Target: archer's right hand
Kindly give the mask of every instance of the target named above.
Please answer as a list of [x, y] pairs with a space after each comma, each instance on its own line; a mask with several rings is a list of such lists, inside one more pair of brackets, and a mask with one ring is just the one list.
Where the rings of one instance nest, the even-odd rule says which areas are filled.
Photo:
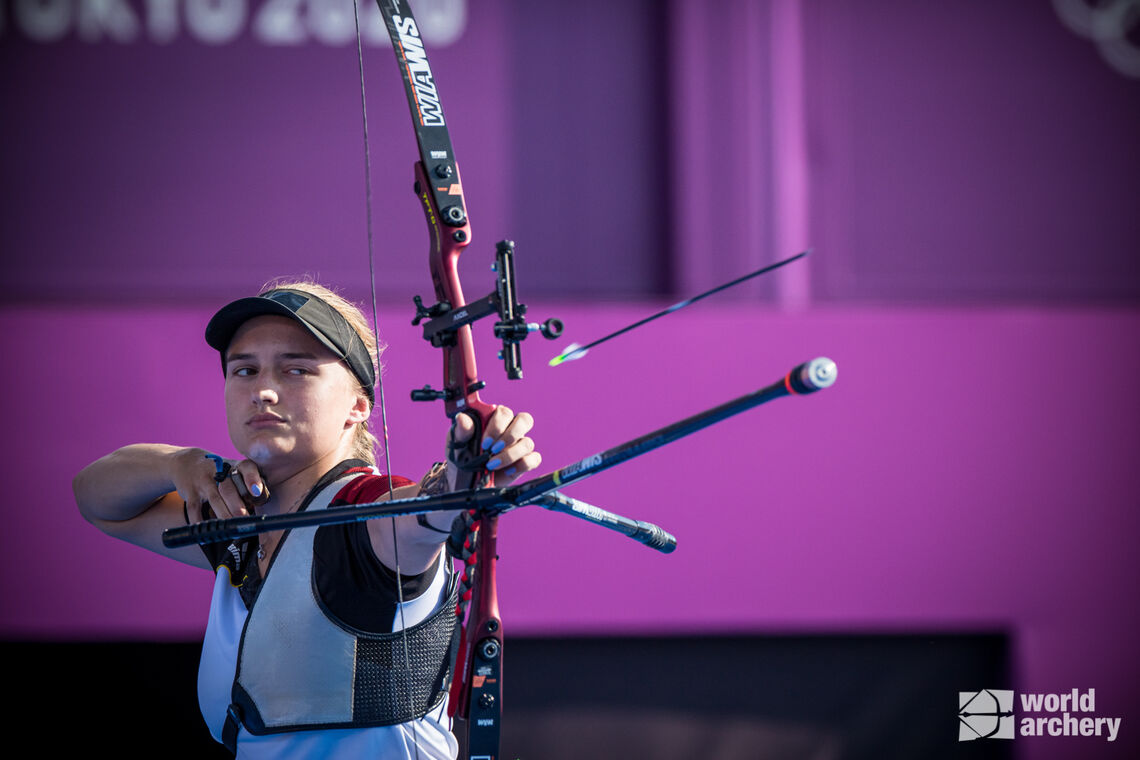
[[192, 522], [213, 518], [225, 519], [252, 515], [256, 507], [264, 504], [269, 498], [268, 489], [255, 463], [250, 460], [233, 460], [225, 459], [199, 448], [186, 448], [171, 454], [170, 475], [177, 492], [187, 505], [188, 515]]

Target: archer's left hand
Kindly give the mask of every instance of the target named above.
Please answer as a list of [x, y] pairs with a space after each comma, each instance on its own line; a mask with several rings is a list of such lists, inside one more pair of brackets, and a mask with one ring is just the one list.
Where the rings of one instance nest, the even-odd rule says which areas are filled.
[[[528, 435], [535, 422], [529, 413], [523, 412], [516, 415], [509, 407], [499, 405], [486, 425], [481, 443], [481, 451], [490, 456], [485, 469], [494, 474], [495, 486], [507, 486], [525, 473], [536, 469], [541, 464], [541, 455], [536, 451], [534, 442]], [[451, 434], [458, 445], [470, 440], [474, 426], [467, 414], [457, 414]], [[447, 480], [453, 491], [458, 473], [457, 467], [449, 460], [447, 464]]]

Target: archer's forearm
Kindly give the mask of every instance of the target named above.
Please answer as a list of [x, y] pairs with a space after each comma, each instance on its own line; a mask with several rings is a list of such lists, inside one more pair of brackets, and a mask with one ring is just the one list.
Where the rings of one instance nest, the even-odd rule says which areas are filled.
[[129, 520], [143, 513], [163, 496], [175, 490], [171, 469], [174, 456], [188, 449], [164, 444], [134, 444], [119, 449], [97, 460], [82, 470], [73, 480], [73, 488], [79, 510], [87, 520], [122, 521]]

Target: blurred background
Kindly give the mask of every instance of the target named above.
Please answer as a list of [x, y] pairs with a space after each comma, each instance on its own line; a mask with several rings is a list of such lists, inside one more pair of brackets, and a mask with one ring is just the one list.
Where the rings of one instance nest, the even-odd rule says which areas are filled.
[[[460, 266], [468, 299], [490, 293], [494, 241], [516, 241], [519, 290], [533, 317], [565, 320], [565, 341], [524, 345], [525, 381], [505, 381], [487, 325], [476, 325], [487, 399], [534, 413], [546, 472], [777, 380], [796, 364], [823, 354], [838, 362], [837, 385], [813, 397], [776, 401], [569, 489], [568, 494], [674, 532], [679, 549], [661, 556], [617, 534], [532, 507], [502, 519], [499, 584], [507, 640], [504, 757], [566, 757], [1133, 757], [1139, 748], [1140, 658], [1136, 653], [1139, 403], [1133, 389], [1140, 366], [1140, 4], [1134, 0], [861, 0], [611, 0], [414, 0], [462, 173], [474, 236]], [[7, 529], [0, 534], [0, 634], [20, 723], [61, 746], [205, 756], [209, 740], [193, 699], [197, 649], [209, 602], [211, 577], [106, 538], [78, 516], [68, 484], [85, 464], [128, 442], [159, 441], [233, 453], [226, 436], [216, 355], [201, 338], [212, 311], [277, 276], [309, 274], [362, 302], [370, 299], [360, 80], [351, 0], [4, 0], [0, 5], [0, 333]], [[416, 150], [404, 93], [377, 9], [363, 3], [363, 58], [373, 185], [374, 244], [393, 471], [416, 478], [440, 457], [447, 426], [440, 409], [408, 401], [408, 389], [439, 383], [439, 358], [410, 325], [413, 294], [430, 295], [425, 224], [410, 186]], [[1095, 690], [1096, 716], [1123, 718], [1119, 737], [1044, 737], [958, 742], [957, 693], [986, 688], [1045, 694]], [[582, 344], [688, 296], [810, 247], [810, 257], [552, 368], [546, 362], [573, 340]]]

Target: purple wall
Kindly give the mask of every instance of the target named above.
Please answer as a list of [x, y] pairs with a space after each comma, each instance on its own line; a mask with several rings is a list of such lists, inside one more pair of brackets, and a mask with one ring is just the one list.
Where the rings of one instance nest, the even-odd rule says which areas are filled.
[[1086, 5], [1082, 2], [991, 2], [972, 0], [947, 4], [878, 0], [869, 14], [862, 3], [806, 2], [807, 120], [813, 151], [812, 242], [836, 261], [815, 282], [817, 296], [887, 302], [985, 303], [997, 299], [1039, 304], [1137, 301], [1140, 291], [1135, 242], [1140, 238], [1140, 139], [1140, 69], [1127, 77], [1105, 62], [1092, 42], [1075, 34], [1059, 20], [1051, 5]]
[[[780, 400], [577, 486], [569, 493], [620, 513], [658, 523], [678, 536], [678, 552], [662, 557], [621, 537], [534, 507], [502, 521], [501, 596], [508, 633], [623, 632], [1010, 631], [1019, 690], [1097, 689], [1099, 711], [1132, 720], [1140, 706], [1140, 660], [1134, 648], [1139, 567], [1131, 549], [1138, 525], [1137, 271], [1140, 81], [1117, 73], [1042, 3], [866, 3], [794, 2], [625, 3], [576, 72], [624, 86], [622, 50], [665, 61], [635, 97], [599, 96], [609, 119], [577, 104], [587, 88], [560, 69], [570, 106], [511, 89], [543, 74], [518, 71], [513, 37], [586, 32], [562, 21], [563, 3], [518, 14], [511, 1], [485, 2], [462, 8], [459, 40], [431, 50], [469, 198], [476, 238], [464, 265], [469, 297], [491, 288], [481, 274], [494, 239], [519, 239], [524, 297], [534, 269], [549, 299], [528, 298], [534, 314], [562, 316], [569, 340], [591, 339], [663, 306], [662, 282], [685, 296], [812, 244], [817, 254], [773, 279], [676, 315], [555, 370], [544, 364], [563, 344], [525, 346], [526, 382], [507, 385], [487, 343], [480, 354], [491, 398], [534, 412], [546, 464], [555, 468], [775, 380], [796, 363], [823, 354], [839, 362], [837, 386], [813, 398]], [[0, 274], [9, 290], [0, 301], [0, 347], [9, 359], [0, 407], [8, 426], [1, 472], [9, 486], [8, 528], [0, 539], [0, 638], [195, 638], [203, 629], [209, 578], [101, 536], [75, 513], [69, 481], [84, 464], [118, 445], [153, 440], [226, 449], [219, 370], [200, 333], [213, 308], [277, 275], [311, 271], [360, 299], [368, 294], [355, 55], [347, 44], [263, 45], [250, 26], [231, 43], [210, 46], [182, 31], [173, 41], [88, 39], [78, 17], [57, 42], [30, 42], [5, 3], [0, 31]], [[413, 142], [390, 51], [378, 45], [366, 50], [381, 294], [394, 470], [414, 477], [439, 456], [445, 425], [438, 409], [407, 403], [407, 389], [438, 381], [438, 359], [408, 326], [410, 294], [423, 291], [424, 226], [409, 190]], [[663, 54], [644, 33], [624, 49], [621, 36], [649, 6], [665, 8]], [[546, 178], [535, 167], [557, 167], [559, 214], [529, 215]], [[1028, 742], [1026, 758], [1064, 757], [1065, 742]], [[642, 139], [613, 125], [649, 124], [666, 112], [661, 133]], [[568, 145], [567, 155], [533, 161], [532, 145]], [[602, 303], [598, 296], [640, 291], [641, 303]], [[663, 150], [665, 166], [640, 174], [635, 168]], [[606, 247], [577, 228], [616, 231]], [[551, 130], [534, 144], [520, 124]], [[629, 205], [606, 201], [617, 187], [630, 193]], [[588, 49], [560, 37], [557, 50]]]
[[[546, 463], [557, 467], [779, 378], [793, 364], [821, 353], [835, 358], [841, 370], [835, 388], [810, 398], [780, 400], [570, 489], [578, 497], [630, 516], [655, 521], [675, 533], [680, 546], [673, 556], [658, 555], [618, 535], [536, 508], [503, 519], [500, 594], [510, 632], [831, 631], [1009, 630], [1017, 653], [1018, 689], [1049, 691], [1095, 687], [1100, 701], [1124, 714], [1139, 703], [1134, 646], [1138, 573], [1132, 546], [1137, 529], [1135, 431], [1140, 405], [1132, 389], [1140, 364], [1134, 345], [1140, 317], [1133, 311], [823, 309], [794, 315], [747, 307], [689, 310], [584, 360], [552, 370], [541, 361], [551, 353], [530, 345], [527, 381], [508, 387], [484, 361], [494, 396], [535, 414]], [[10, 493], [9, 526], [0, 542], [4, 582], [0, 634], [11, 637], [194, 638], [203, 627], [210, 578], [99, 535], [74, 512], [68, 480], [86, 462], [121, 443], [155, 439], [227, 449], [219, 400], [221, 381], [214, 358], [198, 338], [207, 310], [28, 310], [3, 312], [3, 355], [17, 358], [0, 405], [10, 432], [3, 466]], [[380, 316], [390, 343], [388, 382], [395, 470], [416, 475], [437, 453], [445, 429], [437, 409], [401, 402], [405, 390], [435, 378], [436, 359], [388, 308]], [[551, 308], [583, 335], [597, 335], [644, 312], [634, 307], [585, 308], [568, 304]]]
[[[184, 303], [219, 301], [258, 286], [279, 272], [312, 272], [362, 298], [367, 295], [367, 235], [360, 81], [354, 39], [320, 44], [311, 30], [317, 22], [291, 19], [306, 28], [307, 44], [267, 43], [255, 32], [258, 13], [251, 14], [242, 33], [225, 45], [204, 45], [186, 20], [172, 43], [158, 43], [144, 23], [143, 3], [136, 4], [139, 27], [129, 43], [116, 43], [106, 31], [89, 43], [79, 36], [80, 13], [58, 43], [35, 43], [11, 18], [0, 33], [0, 101], [5, 105], [0, 164], [4, 169], [3, 273], [12, 290], [4, 300], [77, 299], [104, 302], [174, 300]], [[453, 137], [468, 195], [475, 241], [488, 247], [508, 233], [507, 185], [498, 181], [510, 142], [505, 88], [487, 85], [504, 81], [505, 24], [501, 4], [494, 3], [472, 15], [449, 13], [464, 32], [464, 44], [432, 47], [432, 58], [449, 122], [464, 125]], [[415, 144], [406, 100], [389, 43], [364, 46], [378, 256], [385, 262], [379, 290], [407, 302], [421, 281], [424, 223], [412, 191]], [[434, 41], [441, 25], [424, 21], [424, 39]], [[304, 11], [306, 4], [275, 4]], [[464, 10], [465, 1], [443, 5]]]

